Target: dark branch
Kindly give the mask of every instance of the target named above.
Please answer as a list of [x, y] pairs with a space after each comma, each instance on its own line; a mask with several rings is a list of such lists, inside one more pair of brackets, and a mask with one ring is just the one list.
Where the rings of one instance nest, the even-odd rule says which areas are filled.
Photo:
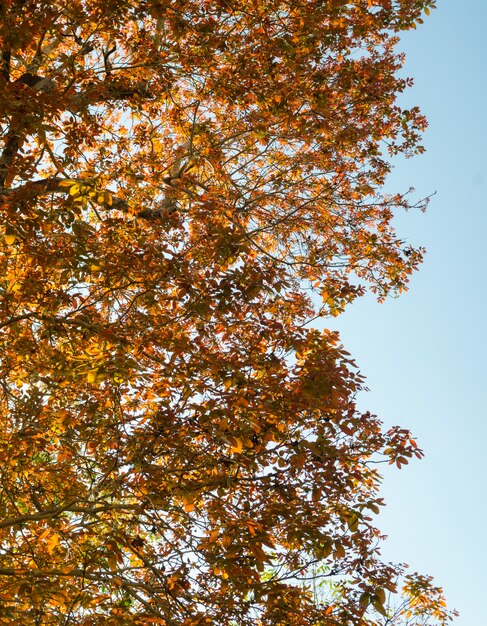
[[9, 131], [4, 148], [0, 157], [0, 188], [4, 187], [8, 177], [10, 167], [17, 154], [22, 142], [20, 135], [17, 129]]
[[1, 64], [0, 73], [7, 82], [10, 80], [10, 70], [11, 52], [8, 50], [2, 52], [1, 59]]

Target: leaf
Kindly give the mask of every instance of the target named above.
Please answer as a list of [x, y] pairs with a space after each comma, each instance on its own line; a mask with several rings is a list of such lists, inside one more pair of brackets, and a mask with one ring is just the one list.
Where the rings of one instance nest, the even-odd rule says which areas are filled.
[[194, 503], [194, 499], [192, 494], [186, 494], [182, 496], [183, 505], [186, 512], [191, 512], [195, 509]]
[[93, 344], [84, 349], [85, 354], [91, 357], [97, 357], [101, 355], [102, 355], [102, 350], [101, 350], [99, 345], [95, 344]]
[[108, 555], [107, 560], [108, 565], [110, 570], [113, 572], [117, 571], [118, 567], [118, 561], [115, 554], [114, 555], [113, 553]]
[[110, 206], [114, 205], [113, 204], [113, 199], [111, 194], [109, 191], [105, 191], [104, 194], [104, 202]]
[[371, 595], [371, 603], [374, 608], [377, 612], [385, 617], [387, 617], [387, 612], [377, 595], [373, 595], [372, 597]]
[[242, 438], [232, 438], [230, 439], [231, 447], [231, 452], [239, 454], [242, 453], [243, 446], [243, 442]]
[[364, 609], [368, 607], [371, 602], [371, 597], [369, 593], [365, 592], [363, 593], [362, 593], [359, 599], [359, 606]]
[[355, 532], [358, 530], [360, 518], [359, 517], [354, 511], [348, 511], [346, 515], [346, 522], [348, 527], [350, 531]]
[[51, 554], [52, 554], [54, 550], [59, 544], [59, 535], [55, 533], [51, 533], [48, 538], [46, 542], [46, 548], [50, 555]]
[[89, 371], [88, 372], [86, 378], [88, 383], [95, 383], [97, 379], [99, 370], [97, 369], [93, 369]]
[[332, 542], [330, 540], [326, 541], [323, 541], [320, 546], [319, 555], [320, 559], [324, 559], [330, 555], [333, 551], [333, 546]]
[[13, 233], [7, 233], [4, 235], [4, 239], [7, 245], [11, 245], [14, 244], [17, 238], [17, 236]]
[[335, 550], [334, 554], [337, 559], [341, 559], [345, 557], [346, 556], [346, 552], [344, 546], [340, 543], [336, 543], [335, 546]]
[[384, 604], [386, 600], [386, 594], [384, 589], [380, 588], [379, 588], [375, 590], [375, 594], [381, 604]]
[[251, 543], [249, 546], [250, 550], [253, 554], [259, 561], [263, 562], [268, 560], [267, 556], [260, 545], [256, 543]]

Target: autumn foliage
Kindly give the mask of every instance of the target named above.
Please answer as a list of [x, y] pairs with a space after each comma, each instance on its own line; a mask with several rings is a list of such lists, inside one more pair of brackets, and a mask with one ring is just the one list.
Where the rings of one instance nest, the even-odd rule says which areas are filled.
[[[399, 239], [391, 224], [395, 209], [410, 207], [409, 194], [386, 195], [381, 191], [393, 154], [416, 154], [425, 121], [416, 107], [405, 111], [395, 101], [409, 81], [397, 75], [403, 60], [394, 50], [399, 32], [414, 27], [435, 3], [431, 0], [53, 0], [3, 0], [0, 10], [0, 298], [1, 383], [0, 392], [0, 624], [21, 625], [312, 626], [381, 625], [395, 609], [394, 623], [443, 624], [450, 618], [440, 593], [425, 576], [407, 579], [405, 600], [388, 605], [400, 568], [381, 562], [374, 518], [380, 508], [378, 460], [402, 465], [421, 453], [407, 430], [396, 428], [385, 433], [377, 417], [357, 410], [353, 400], [364, 383], [335, 332], [313, 329], [314, 318], [335, 316], [369, 288], [380, 298], [402, 291], [423, 253]], [[321, 572], [330, 592], [313, 595], [309, 582]]]

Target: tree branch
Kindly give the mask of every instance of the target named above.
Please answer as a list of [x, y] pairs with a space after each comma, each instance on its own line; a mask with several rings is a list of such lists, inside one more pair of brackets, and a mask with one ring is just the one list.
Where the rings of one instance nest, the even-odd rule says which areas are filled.
[[1, 62], [0, 75], [8, 82], [10, 79], [10, 68], [11, 54], [10, 50], [4, 50], [1, 55]]
[[9, 174], [9, 169], [22, 143], [19, 131], [16, 127], [8, 133], [6, 142], [0, 158], [0, 188], [4, 188], [6, 182]]
[[[67, 179], [59, 177], [51, 177], [44, 179], [40, 179], [28, 182], [18, 187], [7, 189], [0, 187], [0, 198], [3, 197], [12, 201], [33, 199], [47, 195], [51, 193], [60, 193], [67, 194], [68, 188], [60, 184]], [[167, 198], [163, 199], [157, 209], [143, 209], [134, 214], [136, 217], [144, 219], [148, 221], [154, 221], [160, 218], [165, 217], [177, 210], [177, 204], [175, 198], [169, 193]], [[118, 210], [127, 213], [129, 212], [129, 205], [127, 200], [116, 196], [114, 191], [107, 189], [111, 196], [111, 204], [105, 201], [102, 206], [106, 211], [113, 210]], [[87, 183], [82, 179], [73, 179], [78, 183]]]
[[35, 317], [37, 317], [38, 314], [34, 312], [29, 312], [31, 313], [28, 313], [12, 317], [5, 321], [0, 323], [0, 329], [13, 324], [19, 321]]
[[7, 519], [0, 522], [0, 529], [20, 526], [25, 523], [31, 521], [38, 521], [51, 519], [68, 512], [81, 514], [94, 515], [104, 512], [113, 510], [124, 511], [140, 511], [140, 506], [136, 505], [122, 505], [108, 504], [90, 507], [75, 505], [76, 500], [72, 500], [65, 505], [42, 510], [37, 513], [27, 514], [13, 518]]

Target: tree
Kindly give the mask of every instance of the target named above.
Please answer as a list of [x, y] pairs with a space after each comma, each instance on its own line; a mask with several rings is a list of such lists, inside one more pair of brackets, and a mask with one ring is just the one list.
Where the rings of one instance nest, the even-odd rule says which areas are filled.
[[[407, 429], [384, 431], [376, 416], [358, 411], [353, 400], [364, 382], [335, 332], [314, 330], [312, 319], [336, 315], [369, 287], [381, 298], [403, 290], [423, 254], [397, 237], [391, 222], [395, 210], [412, 206], [408, 194], [386, 195], [381, 191], [393, 155], [418, 153], [425, 121], [417, 108], [403, 110], [395, 100], [409, 83], [396, 75], [403, 58], [395, 52], [398, 32], [415, 26], [434, 4], [433, 0], [211, 0], [54, 0], [4, 0], [0, 10], [0, 124], [1, 307], [0, 582], [0, 623], [46, 625], [155, 624], [195, 626], [205, 624], [317, 625], [374, 623], [372, 609], [384, 615], [385, 592], [394, 591], [397, 568], [380, 561], [373, 517], [380, 509], [378, 462], [384, 459], [400, 466], [421, 453]], [[327, 576], [341, 585], [336, 604], [317, 603], [305, 581], [317, 562], [328, 568]]]

